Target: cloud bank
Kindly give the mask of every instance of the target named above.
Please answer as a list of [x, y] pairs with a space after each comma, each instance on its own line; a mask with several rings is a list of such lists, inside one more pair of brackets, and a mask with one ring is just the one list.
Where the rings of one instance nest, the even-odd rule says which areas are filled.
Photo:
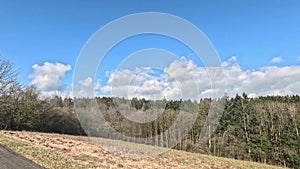
[[[111, 72], [107, 72], [108, 79], [107, 84], [99, 88], [101, 92], [108, 93], [113, 96], [129, 98], [136, 97], [150, 99], [160, 99], [164, 98], [171, 99], [192, 99], [196, 100], [200, 98], [211, 97], [214, 90], [215, 92], [224, 91], [217, 88], [211, 88], [211, 79], [217, 79], [217, 81], [226, 85], [226, 93], [231, 96], [245, 92], [251, 97], [271, 95], [287, 95], [300, 94], [300, 66], [287, 66], [283, 67], [271, 66], [263, 67], [257, 70], [243, 70], [239, 65], [236, 57], [232, 57], [220, 65], [225, 76], [216, 75], [212, 78], [207, 72], [214, 68], [206, 68], [197, 66], [193, 61], [183, 58], [173, 61], [169, 66], [165, 67], [159, 75], [155, 74], [151, 68], [136, 68], [132, 70], [127, 69], [117, 70]], [[272, 58], [272, 63], [278, 63], [282, 61], [281, 57]], [[225, 94], [223, 93], [219, 93], [219, 97]]]

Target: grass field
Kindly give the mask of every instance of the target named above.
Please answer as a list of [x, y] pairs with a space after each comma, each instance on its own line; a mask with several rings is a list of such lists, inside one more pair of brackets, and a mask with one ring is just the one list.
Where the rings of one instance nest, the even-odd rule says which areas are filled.
[[[96, 145], [87, 137], [53, 134], [30, 132], [0, 131], [0, 144], [46, 168], [53, 169], [70, 169], [79, 168], [83, 169], [88, 168], [122, 168], [126, 169], [137, 168], [143, 168], [147, 169], [158, 168], [177, 168], [181, 169], [185, 168], [192, 169], [269, 169], [278, 169], [282, 167], [273, 166], [257, 163], [217, 157], [206, 155], [184, 152], [182, 151], [170, 150], [159, 155], [152, 157], [141, 158], [139, 159], [115, 155], [108, 152]], [[112, 140], [104, 139], [108, 142]]]

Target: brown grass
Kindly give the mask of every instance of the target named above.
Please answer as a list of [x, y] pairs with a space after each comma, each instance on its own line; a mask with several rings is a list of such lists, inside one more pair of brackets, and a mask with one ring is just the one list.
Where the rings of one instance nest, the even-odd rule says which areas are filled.
[[[175, 168], [182, 169], [186, 168], [191, 169], [224, 169], [237, 169], [241, 168], [246, 169], [278, 169], [281, 167], [272, 166], [263, 164], [218, 157], [185, 152], [181, 151], [171, 150], [157, 156], [137, 159], [111, 154], [93, 143], [88, 137], [84, 137], [65, 135], [30, 132], [0, 131], [0, 144], [1, 144], [35, 162], [46, 168], [56, 169], [79, 168], [123, 168], [125, 169], [140, 168], [150, 169], [155, 168]], [[108, 141], [112, 140], [102, 139]]]

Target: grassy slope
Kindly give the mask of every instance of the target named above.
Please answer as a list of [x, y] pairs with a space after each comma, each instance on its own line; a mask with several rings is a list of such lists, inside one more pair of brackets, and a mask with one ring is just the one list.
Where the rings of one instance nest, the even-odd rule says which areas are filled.
[[212, 168], [217, 169], [225, 168], [232, 169], [236, 168], [247, 169], [251, 169], [255, 168], [260, 169], [276, 169], [281, 167], [271, 166], [263, 164], [211, 156], [185, 152], [181, 151], [171, 150], [155, 157], [150, 157], [139, 159], [135, 159], [113, 155], [105, 151], [99, 147], [91, 143], [87, 137], [80, 137], [65, 135], [27, 132], [22, 132], [0, 131], [0, 144], [1, 144], [46, 168], [60, 169], [87, 168], [165, 168]]

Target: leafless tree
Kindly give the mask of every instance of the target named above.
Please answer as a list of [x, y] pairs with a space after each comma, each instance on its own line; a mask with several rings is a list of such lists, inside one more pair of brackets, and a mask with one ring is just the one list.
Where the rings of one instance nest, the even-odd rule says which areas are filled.
[[6, 94], [13, 88], [16, 86], [18, 86], [17, 77], [17, 73], [15, 70], [15, 68], [12, 62], [8, 60], [4, 59], [0, 57], [0, 96], [2, 96]]

